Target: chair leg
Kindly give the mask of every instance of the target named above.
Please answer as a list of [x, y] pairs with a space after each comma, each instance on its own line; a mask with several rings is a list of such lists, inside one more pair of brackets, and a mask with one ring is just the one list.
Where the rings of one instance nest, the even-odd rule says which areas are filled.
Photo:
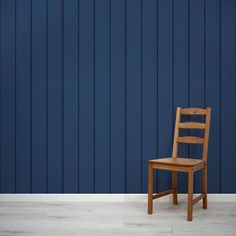
[[205, 166], [202, 170], [202, 191], [204, 195], [203, 202], [203, 208], [206, 209], [207, 209], [207, 167]]
[[177, 204], [178, 200], [177, 202], [177, 172], [176, 171], [172, 171], [172, 181], [173, 195], [173, 204]]
[[152, 214], [153, 212], [153, 169], [152, 164], [149, 163], [148, 178], [148, 214]]
[[188, 221], [192, 221], [193, 205], [193, 201], [192, 203], [193, 199], [193, 171], [189, 171], [188, 174], [188, 210], [187, 219]]

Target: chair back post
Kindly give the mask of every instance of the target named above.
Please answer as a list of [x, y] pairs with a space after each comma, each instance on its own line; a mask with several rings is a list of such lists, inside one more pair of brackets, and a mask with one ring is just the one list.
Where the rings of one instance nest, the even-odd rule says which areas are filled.
[[[183, 108], [177, 107], [176, 114], [175, 126], [174, 135], [173, 147], [172, 154], [172, 158], [177, 158], [178, 152], [178, 143], [195, 144], [203, 144], [202, 160], [206, 163], [207, 162], [208, 148], [209, 136], [210, 122], [211, 112], [211, 108], [209, 107], [205, 109], [199, 108]], [[179, 129], [203, 129], [204, 131], [204, 137], [188, 136], [179, 137]], [[204, 115], [205, 117], [205, 123], [195, 122], [186, 122], [180, 123], [181, 115]]]
[[206, 110], [206, 118], [205, 122], [206, 124], [205, 128], [204, 137], [203, 150], [202, 159], [205, 163], [206, 165], [208, 154], [208, 149], [209, 137], [210, 123], [211, 113], [211, 109], [209, 106]]
[[180, 116], [180, 112], [181, 108], [179, 107], [177, 107], [176, 114], [175, 126], [174, 135], [173, 147], [172, 152], [172, 158], [177, 158], [178, 148], [178, 144], [177, 140], [179, 136], [179, 128]]

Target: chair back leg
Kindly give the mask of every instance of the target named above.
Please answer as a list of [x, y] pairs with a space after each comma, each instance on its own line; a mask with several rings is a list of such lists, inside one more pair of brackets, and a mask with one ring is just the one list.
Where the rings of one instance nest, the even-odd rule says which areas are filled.
[[202, 170], [202, 193], [204, 194], [203, 201], [203, 208], [206, 209], [207, 209], [207, 168], [205, 165], [204, 168]]

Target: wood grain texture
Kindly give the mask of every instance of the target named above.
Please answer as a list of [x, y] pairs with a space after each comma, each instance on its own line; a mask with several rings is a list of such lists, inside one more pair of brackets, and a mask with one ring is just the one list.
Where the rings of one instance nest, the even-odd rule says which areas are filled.
[[205, 166], [202, 170], [202, 192], [204, 197], [203, 198], [203, 208], [206, 209], [207, 207], [207, 165], [205, 165]]
[[188, 221], [192, 221], [193, 207], [193, 173], [194, 172], [190, 171], [188, 173], [188, 203], [187, 218]]
[[180, 114], [183, 115], [206, 115], [206, 110], [201, 108], [183, 108], [182, 110], [181, 108]]
[[184, 123], [179, 123], [179, 126], [177, 127], [184, 129], [205, 129], [205, 125], [204, 123], [196, 122], [182, 122]]
[[173, 158], [177, 157], [178, 153], [178, 145], [177, 141], [179, 136], [179, 132], [180, 118], [180, 112], [181, 108], [179, 106], [176, 111], [176, 119], [175, 124], [174, 137], [173, 146], [172, 153], [172, 157], [175, 157]]
[[153, 166], [149, 164], [148, 173], [148, 214], [152, 214], [153, 210]]
[[177, 173], [178, 172], [172, 171], [172, 181], [173, 197], [173, 204], [175, 204], [175, 206], [178, 202], [178, 198], [177, 194], [178, 190]]
[[[204, 125], [204, 137], [202, 138], [190, 136], [180, 137], [179, 134], [179, 128], [181, 117], [181, 111], [182, 109], [178, 107], [176, 111], [176, 118], [174, 138], [173, 144], [172, 157], [149, 160], [149, 171], [153, 172], [153, 169], [166, 170], [172, 171], [172, 189], [158, 193], [153, 195], [153, 186], [152, 176], [149, 180], [149, 189], [152, 190], [148, 194], [148, 206], [152, 206], [153, 205], [149, 203], [152, 199], [156, 199], [167, 195], [173, 193], [173, 204], [177, 204], [177, 172], [188, 172], [188, 203], [187, 220], [192, 222], [192, 217], [193, 205], [199, 201], [203, 199], [203, 208], [206, 209], [207, 207], [207, 161], [208, 147], [209, 133], [211, 112], [211, 108], [204, 109], [198, 108], [188, 108], [187, 112], [185, 107], [184, 112], [192, 113], [206, 116]], [[178, 156], [178, 142], [181, 142], [186, 143], [203, 144], [202, 158], [200, 159], [179, 158]], [[193, 176], [194, 172], [202, 169], [202, 194], [194, 199], [193, 198], [193, 192], [194, 180]], [[191, 128], [195, 128], [197, 123], [194, 124], [188, 121], [188, 126]], [[152, 212], [152, 207], [149, 209], [148, 213]]]
[[178, 143], [182, 143], [195, 144], [202, 144], [204, 143], [204, 139], [202, 138], [197, 137], [193, 136], [181, 136], [183, 137], [178, 137], [177, 140]]
[[153, 204], [158, 213], [151, 215], [146, 215], [146, 205], [142, 202], [102, 202], [64, 202], [5, 202], [0, 204], [0, 235], [12, 235], [16, 236], [29, 235], [39, 236], [43, 235], [48, 236], [55, 236], [78, 235], [78, 233], [84, 236], [98, 235], [99, 236], [134, 236], [138, 235], [149, 236], [163, 235], [168, 236], [211, 235], [218, 236], [230, 236], [236, 234], [235, 217], [236, 206], [234, 202], [211, 202], [208, 211], [202, 209], [200, 204], [194, 205], [194, 221], [190, 223], [185, 221], [186, 215], [186, 204], [185, 200], [180, 200], [178, 206], [172, 207], [172, 202], [166, 202], [159, 204], [158, 200]]
[[164, 191], [160, 193], [156, 194], [153, 195], [153, 199], [161, 198], [161, 197], [171, 194], [173, 194], [173, 190], [172, 189], [170, 190]]
[[200, 194], [200, 195], [193, 199], [192, 202], [193, 206], [195, 204], [204, 198], [205, 195], [204, 194]]
[[180, 157], [175, 158], [169, 157], [171, 158], [162, 158], [158, 159], [150, 160], [151, 163], [156, 163], [172, 165], [189, 166], [194, 166], [194, 165], [202, 163], [202, 160], [193, 159], [183, 158], [178, 158]]

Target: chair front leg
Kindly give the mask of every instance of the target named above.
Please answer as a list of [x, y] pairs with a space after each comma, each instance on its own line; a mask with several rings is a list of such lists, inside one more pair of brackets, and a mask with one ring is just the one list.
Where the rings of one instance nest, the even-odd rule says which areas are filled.
[[148, 214], [152, 214], [153, 212], [153, 168], [151, 163], [149, 163], [148, 178]]
[[176, 171], [172, 171], [172, 182], [173, 196], [173, 204], [177, 204], [177, 172]]
[[187, 219], [188, 221], [192, 221], [193, 205], [193, 171], [189, 171], [188, 174], [188, 210]]

